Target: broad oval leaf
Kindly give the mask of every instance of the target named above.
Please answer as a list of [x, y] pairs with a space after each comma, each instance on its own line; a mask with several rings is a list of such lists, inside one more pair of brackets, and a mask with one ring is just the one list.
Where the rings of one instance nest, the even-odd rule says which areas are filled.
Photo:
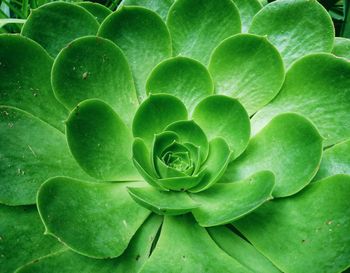
[[172, 53], [171, 38], [168, 30], [165, 24], [157, 14], [150, 10], [140, 7], [131, 7], [123, 6], [105, 19], [98, 32], [99, 36], [109, 39], [118, 45], [124, 52], [128, 60], [133, 73], [137, 92], [140, 102], [146, 98], [145, 84], [148, 76], [154, 66], [164, 59], [170, 57]]
[[32, 11], [22, 29], [21, 34], [37, 42], [44, 47], [49, 54], [54, 57], [58, 54], [60, 50], [69, 44], [73, 40], [79, 37], [90, 35], [94, 35], [97, 33], [99, 25], [97, 21], [92, 14], [85, 9], [74, 4], [63, 2], [53, 2], [44, 5]]
[[130, 131], [112, 108], [102, 101], [95, 99], [82, 101], [71, 113], [67, 121], [67, 127], [66, 134], [69, 147], [74, 157], [86, 173], [98, 179], [108, 181], [113, 181], [138, 180], [139, 176], [137, 171], [132, 164], [132, 136]]
[[198, 60], [204, 64], [208, 63], [211, 52], [221, 41], [230, 36], [240, 32], [241, 26], [238, 10], [231, 0], [194, 0], [190, 1], [184, 0], [177, 0], [171, 7], [167, 19], [167, 24], [173, 40], [174, 56], [180, 55], [189, 57]]
[[275, 176], [275, 187], [273, 192], [273, 196], [278, 197], [283, 197], [295, 194], [307, 185], [315, 175], [319, 167], [322, 155], [322, 138], [314, 125], [304, 117], [294, 113], [285, 113], [276, 117], [260, 132], [252, 138], [245, 152], [236, 160], [231, 163], [226, 171], [224, 179], [230, 182], [245, 178], [260, 170], [269, 170], [273, 172]]
[[334, 44], [332, 51], [333, 54], [339, 57], [342, 57], [348, 59], [346, 60], [350, 60], [350, 39], [339, 37], [335, 37]]
[[92, 2], [79, 2], [81, 3], [77, 3], [77, 4], [85, 9], [92, 14], [99, 23], [102, 23], [105, 18], [113, 12], [105, 6], [101, 4]]
[[249, 30], [250, 33], [266, 36], [273, 45], [280, 51], [286, 67], [288, 67], [297, 59], [307, 54], [319, 52], [329, 52], [332, 50], [334, 38], [334, 28], [330, 17], [326, 10], [315, 0], [280, 0], [268, 4], [255, 16]]
[[93, 183], [85, 182], [64, 177], [56, 177], [45, 182], [39, 189], [37, 203], [40, 215], [46, 228], [46, 233], [50, 234], [60, 239], [71, 248], [77, 252], [83, 255], [95, 258], [105, 258], [118, 257], [124, 252], [135, 233], [149, 215], [149, 211], [135, 203], [128, 193], [127, 188], [136, 184], [130, 183]]
[[242, 28], [242, 32], [244, 33], [248, 32], [248, 30], [254, 17], [256, 14], [262, 7], [261, 1], [257, 0], [248, 0], [250, 1], [244, 0], [233, 0], [233, 1], [237, 8], [238, 8], [241, 20]]
[[113, 108], [127, 125], [131, 127], [132, 119], [138, 106], [138, 102], [131, 72], [125, 56], [122, 52], [115, 44], [108, 40], [98, 37], [89, 36], [77, 39], [59, 53], [54, 63], [52, 70], [52, 86], [56, 96], [59, 101], [71, 110], [80, 102], [86, 99], [91, 99], [95, 98], [103, 100]]

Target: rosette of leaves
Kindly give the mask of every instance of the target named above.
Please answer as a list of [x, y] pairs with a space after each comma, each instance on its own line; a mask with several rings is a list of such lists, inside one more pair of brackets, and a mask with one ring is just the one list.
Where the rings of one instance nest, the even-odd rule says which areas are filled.
[[0, 171], [0, 264], [1, 272], [102, 272], [342, 272], [350, 266], [350, 80], [349, 39], [334, 39], [334, 31], [329, 14], [314, 0], [280, 0], [261, 7], [258, 1], [222, 0], [130, 1], [123, 2], [115, 13], [95, 3], [73, 4], [58, 2], [48, 4], [32, 11], [20, 35], [0, 35]]

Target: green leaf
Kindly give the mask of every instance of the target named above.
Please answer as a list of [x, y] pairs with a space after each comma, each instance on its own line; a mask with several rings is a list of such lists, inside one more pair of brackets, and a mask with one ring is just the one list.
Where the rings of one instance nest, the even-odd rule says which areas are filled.
[[120, 5], [141, 6], [142, 6], [151, 10], [152, 10], [162, 17], [162, 18], [165, 22], [170, 6], [176, 1], [174, 0], [160, 0], [162, 1], [156, 0], [123, 0]]
[[193, 209], [200, 206], [190, 198], [187, 193], [183, 192], [175, 192], [171, 191], [167, 192], [158, 190], [151, 187], [136, 187], [134, 188], [128, 188], [129, 193], [134, 200], [139, 204], [144, 207], [160, 215], [177, 215], [184, 214], [189, 212]]
[[245, 180], [237, 182], [224, 184], [222, 183], [217, 184], [202, 192], [190, 195], [193, 200], [201, 206], [197, 207], [192, 212], [197, 222], [202, 226], [208, 227], [209, 226], [223, 225], [233, 221], [249, 213], [257, 208], [267, 201], [272, 198], [272, 192], [274, 185], [274, 175], [268, 171], [263, 171], [253, 175]]
[[13, 273], [16, 268], [37, 258], [51, 253], [64, 248], [64, 246], [52, 238], [43, 235], [44, 229], [36, 209], [34, 206], [11, 207], [0, 205], [0, 267], [2, 273]]
[[8, 24], [23, 24], [27, 21], [24, 19], [8, 18], [4, 19], [0, 19], [0, 28], [1, 28]]
[[139, 175], [132, 163], [132, 136], [130, 131], [112, 108], [102, 101], [95, 99], [82, 101], [71, 113], [67, 121], [67, 130], [66, 130], [68, 145], [74, 157], [82, 168], [90, 175], [98, 179], [110, 181], [120, 181], [139, 180]]
[[167, 19], [167, 23], [173, 42], [174, 56], [180, 55], [190, 57], [199, 61], [204, 64], [208, 63], [211, 52], [221, 41], [230, 36], [240, 32], [241, 26], [238, 10], [231, 0], [194, 0], [190, 1], [184, 0], [177, 0], [171, 7]]
[[286, 67], [288, 67], [297, 59], [307, 54], [319, 52], [330, 52], [333, 46], [334, 34], [334, 29], [332, 21], [326, 10], [315, 0], [297, 0], [293, 1], [285, 0], [273, 2], [265, 6], [254, 18], [251, 26], [249, 30], [250, 33], [266, 36], [275, 47], [280, 51]]
[[170, 190], [177, 191], [184, 191], [192, 188], [196, 186], [201, 182], [203, 178], [207, 173], [205, 169], [204, 169], [197, 174], [192, 176], [182, 177], [165, 178], [161, 179], [157, 179], [156, 182], [162, 187]]
[[71, 110], [80, 102], [86, 99], [95, 98], [101, 99], [110, 105], [118, 114], [127, 125], [131, 127], [132, 119], [138, 106], [138, 102], [134, 85], [130, 69], [126, 59], [122, 52], [115, 44], [108, 40], [102, 38], [89, 36], [77, 39], [59, 53], [54, 63], [52, 70], [52, 83], [53, 89], [58, 100], [69, 109]]
[[125, 252], [120, 257], [113, 259], [94, 259], [86, 257], [69, 250], [61, 251], [34, 261], [22, 267], [14, 273], [69, 273], [76, 272], [93, 273], [97, 272], [102, 273], [108, 273], [112, 272], [117, 273], [123, 273], [127, 272], [132, 273], [137, 273], [139, 269], [148, 258], [152, 243], [161, 224], [161, 217], [157, 216], [149, 217], [134, 236]]
[[7, 105], [17, 107], [30, 113], [49, 123], [55, 127], [63, 131], [63, 121], [68, 114], [66, 110], [56, 99], [51, 88], [50, 80], [50, 76], [52, 64], [52, 60], [47, 54], [43, 48], [31, 40], [21, 36], [4, 34], [0, 36], [0, 100], [2, 105]]
[[112, 11], [103, 5], [98, 3], [90, 2], [81, 2], [76, 4], [82, 7], [92, 14], [99, 23], [101, 24], [106, 17], [112, 13]]
[[134, 137], [139, 137], [143, 139], [149, 148], [153, 140], [154, 135], [159, 133], [163, 131], [166, 126], [176, 121], [183, 120], [187, 120], [187, 112], [186, 108], [182, 102], [174, 96], [165, 94], [158, 94], [156, 95], [152, 95], [149, 97], [141, 104], [136, 113], [133, 122], [133, 133]]
[[274, 173], [276, 185], [273, 192], [273, 196], [278, 197], [283, 197], [295, 194], [307, 185], [315, 175], [318, 169], [321, 160], [322, 152], [322, 139], [317, 130], [311, 122], [302, 116], [292, 113], [286, 113], [276, 117], [260, 132], [252, 138], [244, 154], [235, 161], [230, 164], [223, 180], [230, 182], [245, 178], [261, 170], [269, 170]]
[[218, 137], [222, 137], [228, 144], [233, 153], [234, 158], [238, 157], [245, 149], [247, 147], [250, 135], [250, 121], [247, 112], [237, 100], [223, 95], [213, 95], [201, 101], [196, 107], [193, 114], [194, 121], [202, 128], [209, 140]]
[[260, 0], [248, 0], [250, 1], [244, 0], [233, 0], [234, 4], [235, 4], [239, 11], [240, 16], [242, 25], [242, 32], [244, 33], [248, 32], [248, 30], [255, 15], [262, 7], [262, 4], [258, 1]]
[[225, 140], [219, 137], [220, 138], [215, 138], [209, 142], [209, 154], [207, 159], [202, 166], [201, 170], [205, 172], [205, 176], [198, 185], [190, 189], [190, 192], [199, 192], [205, 190], [210, 187], [218, 181], [222, 176], [226, 170], [231, 158], [232, 153], [230, 150], [228, 145]]
[[164, 59], [170, 57], [172, 52], [170, 34], [165, 24], [157, 14], [150, 10], [139, 7], [128, 7], [124, 6], [116, 12], [107, 17], [105, 21], [102, 23], [98, 33], [99, 36], [107, 38], [116, 43], [124, 52], [128, 60], [132, 70], [135, 82], [137, 92], [140, 102], [146, 98], [145, 84], [148, 76], [154, 66]]
[[347, 58], [345, 59], [350, 60], [350, 39], [338, 37], [335, 38], [335, 39], [333, 48], [332, 53], [337, 56], [340, 57]]
[[12, 107], [0, 106], [0, 171], [1, 175], [0, 190], [0, 203], [11, 205], [18, 205], [35, 204], [36, 200], [36, 193], [40, 185], [48, 178], [59, 175], [65, 175], [80, 178], [88, 178], [79, 167], [71, 156], [64, 136], [61, 132], [42, 121], [23, 111]]
[[322, 160], [317, 174], [314, 179], [314, 181], [322, 179], [333, 175], [340, 174], [350, 174], [350, 140], [348, 140], [337, 144], [330, 148], [325, 150], [323, 154]]
[[222, 226], [217, 227], [212, 227], [207, 229], [209, 233], [212, 238], [219, 246], [223, 250], [232, 257], [234, 258], [240, 263], [245, 266], [253, 272], [266, 273], [280, 273], [281, 271], [274, 266], [273, 263], [264, 256], [245, 240], [233, 232], [229, 228]]
[[184, 215], [175, 217], [167, 216], [165, 217], [159, 240], [150, 258], [141, 269], [141, 273], [159, 272], [176, 273], [180, 272], [185, 273], [202, 272], [211, 273], [224, 272], [231, 273], [251, 272], [244, 267], [219, 248], [212, 240], [205, 229], [196, 224], [196, 223], [190, 215]]
[[295, 112], [303, 115], [311, 120], [317, 127], [323, 137], [325, 138], [324, 145], [328, 146], [350, 138], [350, 121], [349, 117], [350, 101], [350, 63], [343, 59], [334, 56], [330, 54], [314, 54], [305, 57], [296, 62], [289, 70], [286, 75], [284, 86], [275, 100], [265, 107], [254, 116], [252, 120], [252, 127], [254, 134], [262, 128], [275, 116], [281, 113], [288, 112]]
[[128, 194], [127, 188], [136, 184], [132, 183], [90, 183], [63, 177], [57, 177], [49, 180], [44, 183], [39, 190], [38, 195], [38, 207], [40, 215], [46, 228], [46, 233], [57, 237], [75, 251], [83, 255], [96, 258], [106, 258], [117, 257], [121, 255], [127, 247], [132, 237], [145, 220], [150, 212], [136, 204]]
[[269, 202], [234, 224], [248, 239], [262, 253], [284, 272], [341, 272], [349, 266], [350, 256], [350, 237], [346, 235], [350, 229], [350, 176], [344, 175], [337, 175], [313, 184], [297, 195], [289, 198], [279, 199]]
[[49, 54], [54, 57], [58, 54], [61, 49], [65, 47], [73, 40], [80, 37], [90, 35], [94, 35], [97, 33], [99, 25], [93, 15], [85, 9], [74, 4], [63, 2], [52, 2], [44, 5], [32, 11], [22, 29], [21, 34], [37, 42], [44, 47]]
[[284, 78], [284, 65], [280, 55], [276, 48], [264, 37], [250, 34], [238, 34], [223, 41], [213, 52], [209, 65], [209, 69], [214, 81], [216, 93], [235, 97], [241, 102], [250, 115], [254, 113], [265, 105], [275, 97], [283, 84]]
[[214, 89], [213, 82], [209, 73], [205, 66], [204, 66], [199, 62], [189, 58], [178, 56], [164, 61], [157, 65], [152, 71], [147, 81], [146, 86], [147, 94], [167, 93], [178, 97], [186, 106], [190, 113], [198, 102], [207, 96], [212, 94]]
[[[189, 143], [198, 147], [200, 147], [201, 158], [203, 162], [207, 158], [209, 151], [209, 145], [208, 140], [205, 134], [201, 128], [192, 120], [188, 120], [190, 121], [178, 121], [171, 124], [164, 129], [167, 131], [171, 131], [176, 133], [179, 138], [179, 141], [183, 143]], [[198, 162], [199, 165], [202, 162]]]
[[[158, 171], [160, 177], [163, 178], [183, 177], [186, 177], [190, 175], [191, 173], [190, 174], [186, 174], [185, 171], [179, 170], [173, 167], [166, 164], [162, 159], [158, 158], [156, 158], [156, 167]], [[176, 155], [173, 154], [173, 157], [176, 156], [177, 161], [182, 160], [180, 161], [184, 161], [181, 159], [184, 157], [184, 154], [187, 155], [187, 159], [188, 159], [188, 155], [189, 153], [184, 152], [179, 155], [182, 155], [182, 158], [179, 158], [178, 153], [174, 154]], [[189, 160], [187, 160], [187, 166], [189, 166]], [[193, 165], [192, 168], [189, 170], [193, 170]]]

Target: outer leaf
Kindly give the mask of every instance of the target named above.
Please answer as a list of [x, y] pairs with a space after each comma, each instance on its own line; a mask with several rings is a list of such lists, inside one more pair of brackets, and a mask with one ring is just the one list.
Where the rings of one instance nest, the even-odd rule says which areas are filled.
[[344, 60], [329, 54], [314, 54], [305, 57], [296, 62], [287, 73], [285, 82], [281, 91], [274, 101], [257, 113], [252, 120], [252, 127], [255, 134], [275, 116], [281, 113], [288, 112], [297, 112], [309, 118], [317, 127], [321, 134], [325, 138], [324, 145], [327, 146], [350, 138], [350, 121], [349, 117], [350, 101], [350, 63]]
[[[209, 145], [208, 140], [205, 134], [201, 128], [194, 122], [194, 121], [191, 120], [187, 121], [181, 121], [175, 122], [166, 127], [165, 130], [175, 132], [179, 137], [180, 142], [185, 143], [190, 143], [198, 147], [200, 147], [201, 158], [203, 161], [207, 158], [209, 151]], [[199, 165], [202, 162], [198, 162]]]
[[63, 47], [67, 46], [68, 43], [79, 37], [90, 35], [96, 35], [99, 25], [93, 15], [85, 9], [73, 4], [62, 2], [52, 2], [44, 5], [32, 11], [22, 29], [21, 34], [37, 42], [44, 47], [51, 56], [56, 56]]
[[350, 39], [338, 37], [335, 38], [333, 49], [332, 52], [336, 56], [345, 58], [349, 60], [350, 60]]
[[223, 41], [214, 51], [210, 59], [209, 69], [214, 81], [216, 93], [232, 96], [238, 99], [243, 105], [249, 114], [252, 114], [261, 108], [275, 97], [283, 84], [284, 78], [284, 66], [280, 55], [276, 48], [264, 37], [248, 34], [238, 34]]
[[350, 174], [350, 140], [343, 142], [338, 144], [328, 149], [324, 152], [319, 170], [317, 174], [313, 180], [319, 180], [333, 175], [340, 174]]
[[132, 70], [135, 82], [137, 92], [140, 102], [146, 98], [145, 84], [148, 76], [154, 66], [164, 59], [170, 57], [172, 52], [171, 45], [171, 40], [169, 32], [165, 24], [157, 14], [147, 9], [139, 7], [126, 7], [124, 6], [116, 12], [106, 18], [99, 30], [99, 36], [107, 38], [116, 43], [124, 52], [128, 60]]
[[2, 273], [13, 273], [16, 268], [34, 259], [53, 252], [63, 248], [63, 245], [52, 238], [43, 235], [44, 230], [35, 206], [9, 207], [0, 205], [0, 267]]
[[138, 106], [138, 102], [130, 69], [126, 59], [122, 52], [115, 44], [108, 40], [102, 38], [89, 36], [77, 39], [59, 53], [54, 63], [52, 70], [52, 85], [56, 96], [67, 108], [71, 110], [80, 102], [86, 99], [97, 98], [105, 101], [113, 108], [127, 125], [131, 126], [133, 116]]
[[55, 127], [63, 131], [63, 120], [68, 114], [66, 110], [55, 98], [51, 88], [50, 79], [50, 75], [52, 63], [52, 59], [48, 56], [44, 49], [31, 40], [21, 36], [4, 34], [0, 36], [0, 100], [2, 105], [7, 105], [16, 107], [24, 110], [36, 116], [49, 123]]
[[213, 82], [209, 73], [205, 66], [204, 66], [199, 62], [189, 58], [178, 56], [164, 61], [156, 66], [151, 73], [147, 81], [146, 86], [147, 94], [166, 93], [171, 94], [179, 98], [186, 106], [188, 108], [190, 113], [198, 102], [205, 97], [212, 94], [214, 89]]
[[155, 12], [161, 16], [164, 21], [167, 17], [168, 11], [171, 6], [175, 1], [176, 0], [161, 0], [163, 1], [155, 0], [123, 0], [121, 4], [122, 5], [142, 6], [154, 11]]
[[38, 204], [39, 212], [47, 230], [46, 233], [50, 234], [60, 239], [71, 248], [81, 254], [97, 258], [104, 258], [117, 257], [121, 255], [127, 247], [131, 238], [142, 224], [149, 214], [149, 212], [134, 202], [127, 192], [127, 187], [135, 184], [128, 183], [89, 183], [62, 177], [57, 177], [49, 180], [42, 185], [38, 193]]
[[268, 171], [263, 171], [256, 174], [245, 180], [238, 182], [225, 184], [221, 183], [215, 185], [205, 191], [191, 195], [192, 199], [200, 205], [200, 206], [192, 211], [193, 214], [198, 223], [202, 226], [213, 226], [226, 224], [235, 220], [247, 214], [262, 205], [263, 203], [272, 198], [272, 192], [274, 185], [274, 175]]
[[252, 243], [260, 251], [271, 260], [284, 272], [341, 272], [349, 266], [350, 256], [350, 237], [346, 235], [350, 228], [350, 201], [349, 197], [350, 191], [350, 176], [344, 175], [337, 175], [313, 184], [296, 196], [284, 199], [280, 199], [267, 203], [263, 206], [234, 224]]
[[88, 2], [81, 2], [77, 4], [82, 7], [92, 14], [99, 23], [102, 23], [105, 18], [110, 14], [112, 13], [112, 11], [103, 5], [98, 3]]
[[250, 137], [250, 121], [247, 113], [241, 104], [236, 100], [227, 96], [217, 95], [213, 95], [201, 101], [194, 110], [193, 117], [194, 121], [201, 127], [206, 134], [209, 140], [210, 140], [216, 137], [222, 137], [228, 144], [233, 154], [234, 158], [238, 157], [246, 148]]
[[75, 177], [86, 177], [82, 171], [71, 156], [64, 136], [61, 132], [29, 114], [18, 109], [10, 107], [0, 106], [0, 169], [1, 177], [0, 182], [0, 203], [11, 205], [17, 205], [34, 204], [37, 190], [42, 183], [47, 179], [53, 176], [62, 175], [67, 175]]
[[280, 273], [281, 271], [276, 268], [270, 261], [245, 240], [233, 232], [229, 228], [222, 226], [214, 227], [207, 229], [213, 240], [227, 253], [234, 258], [243, 265], [254, 272], [265, 273]]
[[[266, 35], [273, 45], [280, 51], [286, 67], [289, 67], [293, 61], [309, 53], [324, 52], [330, 52], [333, 46], [334, 34], [334, 28], [330, 17], [326, 10], [315, 0], [296, 0], [292, 1], [286, 0], [280, 0], [266, 5], [254, 18], [251, 26], [249, 30], [250, 33], [261, 35]], [[312, 13], [312, 18], [309, 17]]]
[[150, 258], [141, 270], [142, 273], [155, 272], [159, 272], [176, 273], [180, 272], [184, 273], [201, 272], [213, 273], [222, 272], [233, 272], [237, 273], [249, 271], [235, 260], [222, 251], [211, 239], [205, 230], [196, 224], [190, 215], [182, 215], [184, 216], [173, 217], [167, 216], [164, 221], [160, 237], [156, 247]]
[[105, 103], [99, 100], [91, 99], [82, 102], [72, 111], [67, 121], [67, 138], [70, 149], [73, 155], [79, 164], [85, 171], [85, 172], [98, 179], [111, 181], [116, 180], [122, 181], [129, 180], [134, 180], [139, 178], [138, 174], [132, 163], [132, 136], [130, 131], [115, 112]]
[[159, 94], [157, 95], [152, 95], [146, 100], [142, 103], [137, 111], [133, 121], [133, 133], [134, 137], [140, 137], [145, 141], [146, 145], [150, 146], [153, 140], [154, 135], [159, 133], [163, 131], [166, 126], [176, 121], [183, 120], [187, 120], [187, 111], [185, 106], [180, 100], [173, 96], [165, 94]]
[[160, 191], [151, 187], [136, 187], [134, 188], [128, 188], [129, 193], [134, 200], [141, 205], [146, 208], [158, 214], [163, 215], [177, 215], [184, 214], [189, 212], [193, 209], [200, 206], [190, 198], [187, 193], [183, 192], [176, 192], [168, 191], [170, 192]]
[[247, 149], [243, 155], [229, 165], [225, 178], [230, 182], [247, 177], [256, 172], [262, 170], [271, 170], [275, 175], [276, 185], [272, 195], [276, 197], [282, 197], [294, 194], [306, 186], [311, 180], [317, 172], [321, 160], [322, 152], [322, 139], [317, 130], [310, 121], [299, 115], [292, 113], [286, 113], [276, 117], [258, 134], [252, 138]]
[[232, 153], [229, 148], [228, 144], [226, 143], [224, 139], [220, 138], [215, 138], [209, 142], [209, 153], [208, 157], [206, 161], [201, 168], [205, 173], [204, 177], [199, 184], [194, 187], [190, 189], [190, 192], [197, 192], [205, 190], [210, 187], [218, 181], [224, 173], [230, 161]]
[[198, 60], [204, 64], [208, 63], [211, 52], [221, 41], [230, 36], [240, 32], [241, 27], [238, 10], [231, 0], [194, 0], [190, 1], [184, 0], [178, 0], [171, 6], [167, 19], [167, 23], [173, 40], [174, 56], [181, 54]]
[[255, 15], [262, 7], [262, 4], [258, 1], [260, 0], [248, 0], [250, 1], [244, 0], [233, 0], [234, 3], [237, 7], [239, 11], [240, 16], [242, 25], [242, 32], [248, 32], [248, 30]]
[[32, 262], [20, 268], [16, 273], [69, 273], [76, 272], [93, 273], [97, 272], [102, 273], [123, 273], [127, 272], [134, 273], [138, 272], [138, 270], [148, 258], [152, 243], [155, 237], [161, 223], [161, 218], [157, 216], [153, 216], [148, 219], [137, 232], [131, 241], [126, 251], [120, 257], [113, 259], [94, 259], [86, 257], [69, 250], [61, 251]]

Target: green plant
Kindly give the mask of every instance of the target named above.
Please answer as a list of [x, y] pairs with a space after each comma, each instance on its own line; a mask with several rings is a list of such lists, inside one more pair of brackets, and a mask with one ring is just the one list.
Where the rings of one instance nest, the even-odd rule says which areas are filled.
[[328, 13], [314, 0], [280, 0], [262, 7], [258, 1], [220, 0], [124, 1], [115, 13], [98, 4], [74, 4], [59, 2], [47, 4], [31, 12], [20, 35], [0, 34], [0, 223], [0, 272], [107, 272], [341, 272], [350, 266], [350, 78], [349, 39], [334, 39], [334, 29]]

